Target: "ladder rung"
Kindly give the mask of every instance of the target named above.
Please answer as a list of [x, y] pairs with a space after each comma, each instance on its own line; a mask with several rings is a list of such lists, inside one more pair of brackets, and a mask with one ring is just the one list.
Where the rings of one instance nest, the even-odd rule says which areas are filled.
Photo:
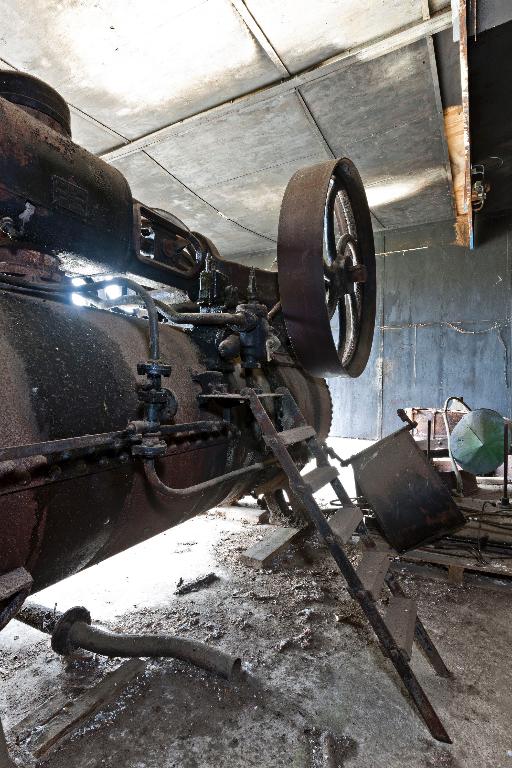
[[385, 621], [396, 643], [407, 655], [410, 660], [414, 638], [417, 612], [417, 605], [415, 600], [411, 598], [398, 596], [391, 596], [385, 617]]
[[349, 541], [352, 535], [363, 518], [363, 514], [359, 508], [355, 506], [340, 508], [333, 516], [329, 518], [328, 522], [335, 535], [345, 544]]
[[338, 475], [337, 469], [331, 465], [317, 467], [303, 476], [303, 479], [310, 488], [313, 493], [319, 490], [334, 480]]
[[306, 424], [284, 431], [278, 433], [280, 440], [286, 445], [292, 445], [316, 436], [314, 428]]
[[389, 553], [376, 550], [366, 550], [358, 567], [357, 573], [363, 584], [366, 590], [370, 592], [375, 600], [379, 599], [384, 580], [389, 567]]

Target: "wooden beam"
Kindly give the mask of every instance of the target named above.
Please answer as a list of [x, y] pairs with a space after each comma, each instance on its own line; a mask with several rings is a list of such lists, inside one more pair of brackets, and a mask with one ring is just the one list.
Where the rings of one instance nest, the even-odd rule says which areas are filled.
[[15, 727], [13, 732], [17, 742], [29, 739], [27, 747], [37, 759], [44, 755], [53, 747], [91, 718], [100, 710], [118, 698], [129, 683], [142, 674], [147, 664], [143, 661], [135, 658], [124, 662], [116, 669], [108, 674], [99, 682], [82, 692], [77, 697], [72, 699], [63, 692], [59, 692], [52, 698], [46, 700]]
[[254, 568], [264, 568], [268, 566], [276, 556], [280, 554], [300, 537], [304, 534], [305, 529], [300, 529], [289, 527], [276, 527], [273, 531], [247, 549], [241, 556], [241, 560], [243, 564]]
[[473, 221], [471, 197], [471, 157], [469, 111], [469, 84], [467, 34], [467, 5], [466, 0], [458, 0], [459, 22], [459, 52], [462, 98], [463, 143], [464, 157], [464, 195], [463, 212], [457, 221], [457, 236], [458, 242], [467, 247], [473, 248]]
[[462, 105], [456, 105], [444, 109], [444, 119], [445, 131], [451, 167], [456, 208], [456, 216], [465, 219], [465, 187], [466, 167], [465, 162], [464, 139], [463, 116]]
[[384, 38], [380, 38], [343, 52], [280, 82], [256, 90], [203, 111], [159, 129], [128, 143], [124, 146], [100, 155], [104, 160], [110, 162], [165, 141], [176, 133], [182, 133], [195, 126], [250, 106], [265, 102], [289, 93], [307, 84], [328, 76], [358, 62], [373, 60], [451, 27], [452, 21], [451, 11], [447, 10], [433, 15], [428, 19], [414, 23]]

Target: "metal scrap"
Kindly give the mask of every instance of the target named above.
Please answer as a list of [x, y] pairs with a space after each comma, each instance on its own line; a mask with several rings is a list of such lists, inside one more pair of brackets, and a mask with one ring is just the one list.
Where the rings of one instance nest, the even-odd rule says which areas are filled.
[[212, 572], [208, 574], [186, 582], [181, 579], [180, 580], [174, 594], [181, 596], [189, 593], [198, 591], [209, 586], [221, 578]]

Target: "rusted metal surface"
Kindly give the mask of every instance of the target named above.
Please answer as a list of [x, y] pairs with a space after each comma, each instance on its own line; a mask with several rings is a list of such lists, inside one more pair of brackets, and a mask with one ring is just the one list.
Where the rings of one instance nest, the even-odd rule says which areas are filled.
[[32, 281], [43, 280], [47, 282], [61, 282], [63, 276], [60, 267], [60, 263], [56, 257], [26, 248], [9, 246], [4, 246], [0, 237], [0, 272], [6, 274], [24, 277]]
[[[213, 252], [220, 268], [243, 297], [247, 284], [248, 267], [224, 261], [208, 239], [191, 231], [172, 214], [145, 206], [133, 199], [128, 183], [117, 169], [71, 141], [68, 107], [62, 97], [44, 83], [23, 73], [0, 71], [0, 247], [6, 244], [12, 249], [13, 244], [48, 255], [59, 255], [63, 266], [70, 272], [128, 272], [143, 278], [158, 280], [188, 292], [194, 300], [197, 295], [197, 278], [202, 259], [209, 249]], [[271, 308], [278, 300], [277, 276], [274, 272], [257, 271], [261, 302]], [[9, 262], [10, 268], [1, 270], [13, 274], [25, 274], [12, 267], [15, 262], [0, 254], [0, 262]]]
[[10, 597], [22, 590], [31, 589], [33, 580], [29, 573], [23, 568], [18, 568], [10, 572], [0, 576], [0, 601]]
[[[405, 408], [406, 413], [417, 426], [413, 429], [411, 434], [419, 441], [425, 441], [428, 437], [429, 423], [431, 430], [431, 449], [434, 450], [447, 448], [448, 442], [442, 409], [414, 407]], [[448, 410], [447, 413], [448, 424], [451, 432], [453, 428], [461, 419], [465, 415], [465, 411]]]
[[[37, 446], [6, 451], [0, 464], [0, 493], [2, 497], [0, 536], [3, 572], [25, 565], [34, 577], [34, 589], [39, 589], [244, 492], [255, 485], [254, 472], [170, 502], [147, 485], [142, 466], [131, 459], [125, 430], [130, 421], [139, 417], [136, 366], [147, 354], [147, 323], [124, 316], [5, 292], [0, 292], [0, 348], [4, 362], [0, 374], [0, 383], [4, 393], [16, 386], [17, 398], [5, 398], [0, 417], [0, 444], [3, 448], [43, 443], [38, 452]], [[182, 330], [160, 325], [161, 357], [172, 364], [172, 386], [179, 404], [175, 425], [162, 428], [167, 453], [158, 463], [159, 474], [165, 484], [178, 489], [199, 484], [258, 460], [263, 455], [239, 407], [234, 407], [232, 424], [223, 429], [217, 416], [196, 401], [202, 389], [192, 376], [205, 370], [199, 346]], [[298, 370], [287, 366], [282, 373], [305, 407], [310, 423], [324, 429], [330, 418], [330, 404], [324, 383], [304, 377]], [[48, 441], [65, 440], [56, 445], [60, 453], [49, 455]], [[103, 452], [97, 451], [106, 433], [111, 439]], [[258, 472], [257, 482], [263, 484], [268, 475]], [[98, 440], [70, 438], [99, 435]]]
[[[121, 172], [71, 142], [67, 108], [62, 98], [43, 83], [20, 73], [0, 75], [0, 352], [2, 359], [0, 387], [4, 393], [16, 391], [16, 398], [5, 397], [0, 415], [0, 575], [24, 566], [31, 573], [36, 591], [206, 510], [247, 493], [276, 487], [282, 474], [247, 418], [247, 399], [239, 398], [240, 387], [256, 381], [272, 413], [280, 408], [273, 391], [285, 384], [294, 394], [309, 423], [322, 437], [328, 434], [332, 409], [326, 384], [308, 375], [285, 352], [287, 340], [281, 313], [267, 314], [279, 301], [276, 274], [224, 261], [208, 238], [193, 232], [174, 215], [138, 204]], [[99, 280], [74, 288], [63, 270], [80, 272], [85, 263], [87, 271], [130, 272], [186, 291], [194, 302], [203, 279], [214, 276], [223, 290], [202, 291], [200, 307], [181, 315], [156, 303], [147, 290], [124, 276], [116, 278], [120, 287], [142, 298], [149, 322], [123, 314], [71, 305], [71, 290], [89, 294], [94, 304], [107, 283]], [[367, 278], [366, 266], [351, 258], [343, 262], [343, 272], [352, 286]], [[219, 351], [226, 334], [237, 334], [239, 341], [235, 356], [222, 358]], [[347, 160], [338, 171], [348, 185], [357, 183], [356, 174]], [[194, 328], [186, 332], [157, 320], [159, 315], [170, 321], [190, 321]], [[211, 397], [217, 387], [225, 393], [224, 404]], [[144, 473], [144, 460], [154, 463], [155, 475]], [[300, 462], [305, 451], [294, 445], [294, 457]], [[12, 606], [2, 601], [0, 612], [11, 613]], [[272, 354], [281, 347], [285, 362]]]
[[[72, 142], [70, 137], [54, 130], [16, 104], [0, 99], [0, 201], [2, 217], [10, 217], [15, 224], [19, 237], [31, 243], [31, 248], [50, 255], [66, 254], [66, 260], [75, 253], [106, 262], [113, 269], [121, 270], [125, 268], [133, 249], [132, 236], [132, 199], [129, 187], [123, 176], [115, 169]], [[30, 216], [20, 221], [29, 200], [33, 208]]]
[[[64, 98], [54, 89], [45, 82], [33, 76], [13, 70], [2, 70], [0, 74], [0, 97], [20, 106], [46, 124], [65, 135], [71, 136], [71, 122], [69, 108]], [[45, 118], [49, 118], [51, 122], [47, 122]]]
[[357, 485], [370, 504], [387, 541], [400, 553], [426, 542], [440, 537], [464, 524], [464, 517], [456, 505], [449, 491], [417, 445], [406, 427], [390, 435], [350, 458]]
[[[280, 215], [278, 241], [278, 274], [282, 311], [295, 354], [305, 369], [315, 376], [358, 376], [364, 369], [371, 350], [374, 327], [376, 295], [375, 258], [371, 220], [363, 185], [356, 169], [349, 159], [343, 158], [298, 171], [291, 179], [285, 192]], [[334, 341], [331, 321], [338, 324]]]

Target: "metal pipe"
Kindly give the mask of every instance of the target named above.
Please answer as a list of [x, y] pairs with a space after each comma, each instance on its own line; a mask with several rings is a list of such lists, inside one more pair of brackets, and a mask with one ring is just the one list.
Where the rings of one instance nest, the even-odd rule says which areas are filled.
[[[127, 429], [123, 430], [47, 441], [17, 446], [10, 446], [0, 450], [0, 463], [7, 461], [22, 459], [38, 456], [52, 455], [76, 450], [93, 449], [116, 449], [122, 447], [123, 442], [132, 442], [137, 435], [143, 435], [145, 431], [150, 431], [151, 424], [142, 422], [130, 422]], [[206, 421], [202, 421], [173, 425], [160, 425], [158, 429], [163, 436], [197, 435], [204, 433], [211, 434], [234, 429], [233, 425], [225, 421]]]
[[159, 657], [174, 658], [186, 661], [196, 666], [216, 673], [228, 679], [240, 672], [241, 668], [240, 658], [208, 646], [200, 642], [166, 634], [152, 635], [126, 635], [107, 631], [91, 625], [90, 613], [83, 607], [72, 608], [63, 614], [40, 605], [29, 603], [17, 614], [16, 619], [38, 630], [52, 635], [52, 649], [62, 655], [68, 655], [78, 648], [109, 657]]
[[116, 441], [125, 438], [134, 431], [124, 430], [108, 433], [102, 433], [94, 435], [87, 435], [71, 438], [67, 438], [17, 446], [10, 446], [0, 450], [0, 462], [38, 456], [50, 455], [79, 449], [100, 448], [110, 448], [115, 447]]
[[504, 465], [503, 488], [503, 495], [501, 501], [501, 505], [507, 507], [510, 505], [508, 490], [508, 466], [509, 444], [509, 425], [508, 421], [505, 421], [504, 426]]
[[155, 304], [165, 317], [171, 322], [179, 324], [213, 326], [225, 326], [227, 325], [240, 327], [245, 329], [254, 324], [252, 318], [246, 312], [230, 313], [213, 312], [211, 313], [186, 313], [177, 311], [173, 305], [166, 304], [158, 299]]
[[[159, 343], [159, 338], [158, 315], [155, 301], [149, 292], [134, 281], [125, 277], [121, 276], [115, 278], [116, 283], [123, 285], [132, 290], [138, 295], [145, 306], [148, 314], [150, 345], [150, 356], [151, 360], [158, 360], [160, 356]], [[76, 287], [73, 292], [89, 292], [92, 290], [96, 291], [106, 287], [112, 284], [112, 280], [103, 280]]]
[[161, 481], [156, 471], [154, 459], [146, 459], [144, 462], [144, 471], [147, 479], [153, 489], [162, 495], [172, 498], [186, 497], [193, 493], [209, 490], [224, 482], [235, 480], [251, 472], [263, 470], [267, 465], [262, 462], [253, 464], [247, 467], [243, 467], [201, 483], [181, 489], [171, 488]]
[[84, 622], [76, 621], [69, 632], [69, 641], [75, 648], [82, 648], [98, 654], [110, 657], [155, 657], [174, 658], [189, 662], [195, 666], [214, 672], [228, 679], [241, 670], [240, 658], [228, 654], [197, 641], [166, 634], [156, 635], [124, 635], [107, 631], [91, 626]]
[[448, 407], [452, 400], [458, 400], [470, 413], [471, 409], [464, 401], [462, 397], [456, 396], [451, 396], [446, 399], [443, 408], [443, 419], [446, 431], [448, 452], [456, 480], [456, 493], [461, 496], [463, 495], [463, 483], [461, 475], [452, 453], [450, 439], [450, 432], [447, 415]]
[[270, 322], [277, 316], [282, 309], [282, 306], [280, 301], [278, 301], [270, 310], [267, 315], [267, 320]]
[[[246, 328], [252, 322], [246, 313], [228, 313], [218, 312], [206, 313], [185, 311], [179, 308], [184, 304], [169, 304], [156, 297], [153, 292], [153, 297], [159, 312], [170, 322], [177, 324], [205, 326], [219, 326], [234, 325]], [[99, 308], [107, 310], [117, 307], [128, 305], [136, 305], [142, 303], [137, 295], [126, 295], [118, 298], [106, 301], [98, 301], [96, 304]]]

